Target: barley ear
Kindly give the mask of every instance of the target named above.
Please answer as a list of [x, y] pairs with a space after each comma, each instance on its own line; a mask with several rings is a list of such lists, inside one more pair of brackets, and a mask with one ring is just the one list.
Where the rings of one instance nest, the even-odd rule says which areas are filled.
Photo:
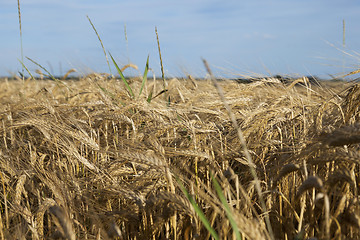
[[273, 184], [273, 188], [275, 188], [278, 181], [285, 176], [291, 173], [291, 172], [298, 171], [300, 168], [301, 167], [297, 164], [289, 163], [291, 164], [286, 164], [280, 171], [278, 176], [275, 180]]
[[306, 191], [313, 188], [318, 189], [319, 189], [323, 190], [323, 183], [321, 179], [319, 177], [315, 176], [309, 176], [302, 184], [299, 188], [296, 194], [295, 199], [299, 199], [300, 196]]
[[65, 238], [71, 240], [75, 240], [76, 238], [73, 227], [69, 218], [63, 209], [63, 208], [60, 207], [56, 205], [53, 206], [49, 208], [50, 213], [54, 216], [55, 222], [60, 232], [62, 233]]

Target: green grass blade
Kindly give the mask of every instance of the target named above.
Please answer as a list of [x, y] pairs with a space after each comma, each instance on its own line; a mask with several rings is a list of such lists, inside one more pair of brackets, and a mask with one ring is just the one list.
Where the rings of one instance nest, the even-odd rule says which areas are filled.
[[105, 50], [104, 46], [99, 34], [98, 33], [94, 25], [89, 17], [90, 16], [86, 16], [91, 25], [97, 36], [103, 50], [107, 63], [107, 64], [109, 68], [110, 73], [112, 76], [111, 68], [109, 62], [108, 57]]
[[152, 98], [153, 90], [151, 90], [148, 96], [147, 101], [149, 104], [151, 102]]
[[35, 61], [28, 57], [25, 57], [29, 60], [36, 65], [42, 69], [49, 75], [51, 79], [55, 81], [57, 84], [65, 86], [71, 93], [73, 91], [65, 84], [59, 80], [54, 77], [48, 70]]
[[162, 58], [159, 39], [157, 28], [158, 27], [155, 27], [155, 31], [157, 39], [158, 50], [159, 54], [161, 69], [163, 83], [163, 87], [164, 89], [166, 88], [166, 84], [164, 75], [164, 71]]
[[147, 79], [147, 77], [149, 66], [149, 55], [148, 55], [146, 64], [143, 76], [142, 84], [139, 92], [139, 97], [141, 94]]
[[220, 239], [218, 235], [211, 225], [202, 211], [195, 201], [182, 184], [180, 180], [176, 177], [177, 181], [179, 184], [182, 191], [190, 202], [194, 208], [195, 211], [204, 225], [211, 235], [215, 240], [219, 240]]
[[242, 240], [241, 235], [239, 231], [239, 229], [235, 220], [233, 214], [230, 209], [230, 207], [222, 191], [221, 187], [218, 182], [212, 174], [211, 173], [212, 180], [215, 187], [215, 189], [219, 197], [222, 204], [225, 209], [225, 211], [235, 234], [237, 240]]
[[40, 64], [28, 57], [26, 57], [26, 58], [39, 67], [45, 71], [50, 77], [50, 78], [56, 82], [61, 83], [59, 84], [63, 84], [62, 82], [57, 79], [45, 68], [40, 65]]
[[120, 76], [126, 87], [128, 91], [131, 96], [132, 97], [134, 98], [135, 96], [132, 90], [124, 76], [121, 70], [112, 56], [110, 52], [109, 53], [109, 54]]
[[[66, 85], [66, 84], [61, 81], [57, 79], [48, 71], [46, 71], [48, 70], [40, 65], [40, 64], [28, 57], [26, 57], [26, 58], [39, 67], [45, 71], [51, 78], [53, 80], [57, 83], [56, 84], [65, 86], [70, 92], [73, 92], [73, 90]], [[64, 90], [64, 95], [66, 95], [66, 93]]]
[[31, 73], [21, 60], [18, 59], [18, 60], [21, 64], [24, 69], [26, 69], [26, 70], [32, 79], [35, 80], [35, 79], [32, 75]]
[[121, 105], [125, 106], [127, 104], [125, 104], [117, 99], [114, 95], [105, 88], [103, 87], [99, 84], [97, 84], [97, 85], [101, 91], [103, 91], [106, 95], [110, 96], [110, 97], [115, 105], [117, 105], [116, 101], [119, 101]]

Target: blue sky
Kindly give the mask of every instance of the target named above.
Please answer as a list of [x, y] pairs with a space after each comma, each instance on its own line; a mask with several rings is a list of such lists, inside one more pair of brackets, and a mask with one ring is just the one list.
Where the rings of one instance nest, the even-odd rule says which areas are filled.
[[[300, 1], [290, 0], [227, 1], [209, 0], [184, 0], [180, 1], [162, 0], [125, 0], [121, 1], [109, 0], [100, 1], [86, 0], [22, 0], [21, 5], [24, 55], [33, 59], [45, 67], [54, 74], [64, 74], [69, 68], [76, 68], [79, 73], [102, 72], [109, 72], [101, 46], [86, 16], [90, 17], [102, 39], [106, 50], [111, 52], [120, 65], [125, 65], [129, 61], [139, 66], [140, 71], [143, 71], [148, 53], [150, 56], [150, 67], [160, 76], [160, 66], [154, 29], [157, 25], [166, 76], [182, 76], [187, 73], [200, 77], [206, 76], [201, 58], [205, 58], [219, 77], [234, 77], [238, 75], [272, 75], [277, 74], [329, 76], [358, 68], [360, 64], [359, 46], [360, 32], [360, 2], [356, 0], [304, 0]], [[21, 59], [18, 18], [17, 13], [17, 2], [13, 0], [0, 0], [0, 76], [9, 75], [22, 69], [17, 59]], [[342, 46], [342, 20], [346, 21], [346, 48]], [[26, 65], [32, 72], [39, 68], [25, 59]], [[124, 24], [126, 24], [128, 43], [125, 41]], [[137, 72], [125, 70], [127, 74], [138, 74]]]

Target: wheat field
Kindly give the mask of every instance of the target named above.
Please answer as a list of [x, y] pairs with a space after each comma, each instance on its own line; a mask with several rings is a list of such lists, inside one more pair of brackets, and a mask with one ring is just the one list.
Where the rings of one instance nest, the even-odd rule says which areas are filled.
[[[246, 84], [228, 80], [217, 81], [244, 137], [252, 163], [245, 156], [241, 141], [218, 92], [210, 80], [170, 79], [166, 81], [167, 92], [147, 101], [150, 91], [159, 92], [162, 88], [162, 82], [147, 80], [141, 96], [131, 97], [121, 81], [94, 73], [77, 80], [1, 80], [0, 85], [0, 174], [1, 184], [0, 239], [217, 239], [333, 239], [360, 239], [360, 207], [358, 196], [360, 155], [358, 145], [360, 141], [359, 109], [360, 101], [360, 86], [355, 83], [315, 83], [303, 78], [293, 82], [284, 83], [272, 78], [262, 79]], [[140, 92], [141, 78], [135, 78], [128, 82], [134, 92]], [[254, 179], [250, 169], [255, 170], [258, 179]], [[260, 185], [260, 194], [255, 188]]]

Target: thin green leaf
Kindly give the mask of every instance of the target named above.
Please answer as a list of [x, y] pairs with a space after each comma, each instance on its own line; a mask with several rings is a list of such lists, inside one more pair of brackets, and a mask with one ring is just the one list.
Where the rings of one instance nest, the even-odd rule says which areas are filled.
[[125, 104], [119, 100], [110, 92], [105, 88], [103, 87], [99, 84], [96, 85], [101, 89], [99, 90], [101, 90], [112, 99], [114, 104], [117, 105], [116, 102], [117, 101], [121, 102], [119, 103], [122, 104], [124, 107], [125, 105]]
[[164, 71], [162, 58], [160, 46], [159, 38], [157, 30], [157, 27], [155, 27], [155, 31], [157, 39], [158, 50], [159, 54], [161, 69], [163, 83], [163, 87], [164, 89], [166, 88], [166, 84], [164, 75]]
[[147, 99], [147, 102], [150, 103], [152, 99], [153, 90], [152, 89]]
[[147, 79], [147, 77], [149, 66], [149, 55], [148, 55], [146, 64], [144, 72], [143, 77], [141, 88], [139, 93], [139, 97], [141, 95], [142, 91]]
[[91, 25], [97, 36], [103, 50], [107, 63], [107, 64], [109, 68], [110, 73], [112, 76], [111, 68], [109, 62], [108, 57], [105, 50], [104, 46], [99, 34], [98, 33], [94, 25], [89, 17], [90, 16], [86, 16]]
[[49, 75], [51, 79], [55, 81], [57, 83], [63, 85], [70, 91], [72, 91], [68, 86], [59, 80], [54, 77], [48, 70], [35, 61], [28, 57], [25, 57], [29, 60], [36, 65], [42, 69]]
[[109, 54], [120, 76], [126, 87], [128, 91], [131, 96], [132, 97], [134, 98], [135, 96], [132, 90], [124, 76], [121, 70], [112, 56], [110, 52], [109, 53]]
[[21, 64], [23, 67], [24, 68], [25, 68], [28, 73], [29, 74], [31, 78], [35, 80], [35, 79], [32, 75], [31, 73], [21, 60], [18, 59], [18, 60]]
[[222, 191], [221, 187], [218, 182], [212, 174], [211, 173], [212, 180], [215, 187], [215, 189], [219, 197], [222, 204], [225, 209], [225, 211], [229, 220], [234, 232], [235, 232], [236, 239], [241, 240], [241, 235], [239, 231], [239, 229], [235, 220], [232, 212], [230, 209], [230, 207]]
[[63, 84], [62, 82], [57, 79], [45, 68], [40, 65], [40, 64], [28, 57], [26, 57], [26, 58], [42, 69], [51, 77], [51, 79], [55, 81], [56, 82]]
[[215, 230], [214, 230], [204, 214], [200, 208], [195, 201], [182, 184], [180, 180], [176, 177], [176, 179], [179, 184], [182, 191], [190, 202], [194, 208], [195, 211], [206, 228], [215, 240], [219, 240], [219, 237]]

